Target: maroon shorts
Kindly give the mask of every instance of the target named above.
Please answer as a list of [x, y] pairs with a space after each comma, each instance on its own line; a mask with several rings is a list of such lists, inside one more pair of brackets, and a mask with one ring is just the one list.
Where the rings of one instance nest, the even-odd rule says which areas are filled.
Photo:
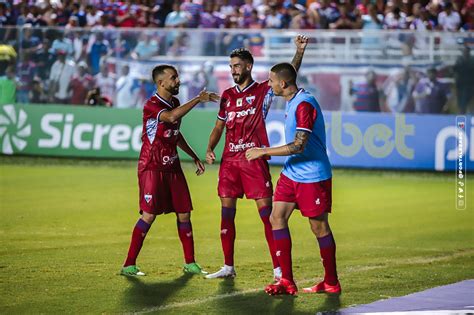
[[323, 181], [311, 183], [302, 183], [296, 182], [290, 179], [282, 173], [281, 173], [275, 189], [273, 202], [285, 202], [296, 203], [296, 208], [300, 210], [302, 215], [306, 217], [314, 217], [322, 215], [324, 213], [331, 213], [332, 195], [332, 182], [331, 178]]
[[267, 160], [258, 159], [251, 161], [244, 160], [232, 161], [224, 161], [220, 164], [218, 187], [218, 195], [223, 198], [242, 198], [244, 194], [249, 199], [272, 198], [273, 190], [269, 168]]
[[183, 213], [190, 212], [192, 209], [192, 204], [190, 194], [185, 177], [182, 171], [170, 172], [153, 171], [147, 170], [138, 173], [139, 187], [139, 201], [140, 213], [145, 212], [157, 215], [159, 214], [172, 212]]

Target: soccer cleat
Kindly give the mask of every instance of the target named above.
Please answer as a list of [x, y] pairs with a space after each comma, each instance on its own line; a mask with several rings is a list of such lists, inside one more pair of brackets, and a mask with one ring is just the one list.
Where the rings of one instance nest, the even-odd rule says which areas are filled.
[[282, 276], [282, 272], [280, 267], [277, 267], [273, 269], [274, 279], [276, 282], [280, 280]]
[[281, 278], [280, 280], [273, 284], [268, 285], [265, 289], [265, 292], [270, 295], [280, 295], [284, 294], [291, 295], [296, 295], [298, 291], [296, 284], [292, 281], [288, 280], [284, 278]]
[[233, 266], [230, 266], [224, 265], [220, 270], [214, 273], [206, 275], [205, 278], [209, 279], [222, 278], [233, 278], [237, 275]]
[[341, 288], [339, 281], [338, 281], [336, 285], [329, 285], [323, 281], [311, 287], [305, 288], [304, 287], [303, 292], [308, 293], [320, 293], [337, 294], [341, 294], [342, 289]]
[[122, 267], [120, 274], [120, 275], [129, 276], [145, 276], [146, 274], [140, 271], [140, 269], [135, 265], [129, 265], [131, 266]]
[[207, 272], [202, 270], [201, 266], [198, 264], [194, 262], [193, 263], [185, 264], [183, 267], [183, 271], [186, 273], [191, 274], [206, 275], [209, 273]]

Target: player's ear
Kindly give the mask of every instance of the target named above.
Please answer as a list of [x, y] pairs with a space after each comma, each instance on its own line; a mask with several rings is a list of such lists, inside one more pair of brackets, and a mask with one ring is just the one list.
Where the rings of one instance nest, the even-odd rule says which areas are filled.
[[247, 63], [246, 67], [247, 69], [247, 71], [252, 71], [253, 65], [252, 63]]

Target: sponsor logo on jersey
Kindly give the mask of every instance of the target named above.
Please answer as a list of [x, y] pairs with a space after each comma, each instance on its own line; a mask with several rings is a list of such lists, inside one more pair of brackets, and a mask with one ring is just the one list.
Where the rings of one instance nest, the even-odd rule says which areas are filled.
[[255, 99], [257, 97], [253, 96], [250, 96], [246, 97], [246, 99], [247, 103], [251, 105]]
[[178, 155], [176, 153], [176, 155], [169, 157], [171, 156], [163, 156], [162, 160], [162, 164], [165, 165], [171, 165], [176, 161], [174, 160], [178, 159]]
[[179, 134], [179, 130], [177, 129], [168, 129], [164, 131], [163, 136], [164, 137], [166, 138], [170, 138], [172, 136], [177, 136]]
[[144, 197], [145, 201], [148, 203], [151, 201], [152, 197], [152, 195], [150, 194], [145, 194]]
[[229, 143], [229, 151], [232, 152], [238, 152], [243, 151], [250, 148], [254, 147], [257, 145], [253, 142], [246, 142], [245, 144], [241, 138], [238, 143], [239, 144], [237, 144], [230, 142]]

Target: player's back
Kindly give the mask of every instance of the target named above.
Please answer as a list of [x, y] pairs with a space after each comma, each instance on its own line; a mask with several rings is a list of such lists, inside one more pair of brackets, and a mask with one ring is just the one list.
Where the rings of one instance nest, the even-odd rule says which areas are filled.
[[221, 97], [220, 109], [218, 115], [218, 119], [225, 121], [226, 127], [226, 140], [223, 155], [223, 159], [228, 160], [238, 160], [245, 159], [245, 151], [252, 147], [269, 147], [269, 142], [265, 127], [265, 119], [272, 101], [273, 93], [266, 81], [261, 83], [254, 81], [242, 90], [236, 85], [224, 91]]
[[143, 117], [142, 144], [138, 166], [138, 171], [150, 170], [171, 171], [180, 170], [180, 165], [177, 150], [177, 145], [181, 120], [174, 123], [169, 123], [158, 120], [162, 112], [174, 109], [180, 105], [178, 99], [173, 97], [171, 102], [166, 101], [156, 93], [151, 98], [147, 100], [143, 109]]

